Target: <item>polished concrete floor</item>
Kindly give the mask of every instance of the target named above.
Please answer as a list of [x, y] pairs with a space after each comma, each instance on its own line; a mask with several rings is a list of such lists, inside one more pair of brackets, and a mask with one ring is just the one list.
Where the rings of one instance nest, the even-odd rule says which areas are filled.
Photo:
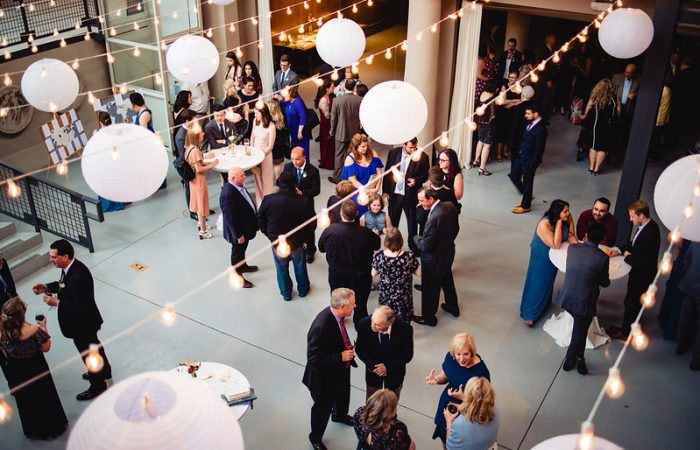
[[[220, 276], [228, 265], [229, 248], [218, 230], [212, 240], [198, 241], [195, 222], [187, 217], [182, 189], [171, 169], [168, 189], [120, 212], [107, 214], [104, 224], [91, 223], [97, 251], [91, 254], [79, 247], [77, 256], [91, 268], [96, 284], [97, 300], [105, 320], [101, 335], [112, 365], [115, 383], [141, 371], [169, 370], [185, 358], [226, 363], [245, 373], [260, 397], [240, 422], [248, 449], [307, 449], [311, 398], [301, 382], [306, 356], [306, 332], [315, 315], [328, 304], [327, 265], [322, 255], [309, 268], [312, 286], [309, 296], [283, 303], [275, 283], [274, 267], [265, 236], [260, 235], [252, 241], [248, 254], [262, 252], [250, 261], [261, 269], [247, 278], [257, 285], [252, 290], [232, 291]], [[529, 244], [536, 224], [553, 198], [570, 200], [574, 215], [590, 206], [594, 198], [604, 195], [614, 200], [620, 176], [619, 169], [609, 168], [599, 177], [589, 176], [584, 163], [574, 162], [574, 144], [577, 131], [559, 116], [553, 118], [543, 166], [537, 172], [533, 212], [518, 217], [509, 211], [519, 200], [506, 175], [509, 163], [496, 163], [488, 167], [495, 175], [480, 178], [474, 170], [465, 171], [465, 188], [454, 270], [462, 316], [457, 319], [440, 314], [438, 328], [415, 327], [415, 357], [408, 367], [399, 412], [418, 448], [440, 448], [439, 443], [430, 439], [440, 388], [423, 382], [430, 369], [439, 367], [454, 333], [466, 331], [474, 336], [480, 353], [491, 372], [501, 416], [498, 444], [505, 449], [526, 449], [554, 435], [577, 433], [622, 346], [617, 341], [586, 353], [590, 376], [560, 371], [564, 351], [537, 324], [532, 330], [523, 325], [518, 310], [529, 254]], [[621, 368], [627, 393], [619, 400], [604, 399], [595, 421], [596, 433], [628, 449], [692, 449], [700, 439], [700, 429], [693, 424], [700, 415], [697, 373], [688, 371], [689, 358], [675, 356], [673, 343], [661, 340], [654, 309], [642, 319], [652, 341], [645, 352], [628, 351]], [[19, 294], [29, 303], [29, 318], [38, 312], [46, 313], [54, 347], [47, 355], [53, 374], [70, 422], [74, 425], [87, 404], [75, 401], [75, 394], [88, 387], [80, 378], [83, 368], [70, 341], [60, 336], [55, 314], [30, 292], [34, 283], [58, 279], [59, 271], [50, 267], [18, 284]], [[69, 433], [50, 443], [25, 440], [17, 416], [2, 427], [1, 449], [64, 448]], [[601, 294], [599, 316], [603, 325], [620, 321], [625, 280], [617, 280]], [[356, 441], [352, 428], [330, 423], [324, 441], [330, 449], [355, 449]], [[157, 320], [143, 321], [167, 302], [181, 301], [175, 326], [165, 327]], [[362, 366], [352, 372], [351, 410], [363, 404], [365, 387]], [[642, 198], [652, 199], [653, 184], [664, 164], [649, 165]], [[212, 205], [218, 211], [219, 176], [211, 173], [209, 187]], [[70, 171], [71, 188], [90, 193], [76, 167]], [[334, 188], [325, 181], [315, 205], [320, 208]], [[140, 273], [128, 267], [136, 261], [149, 267]], [[318, 148], [312, 148], [313, 162], [318, 158]], [[370, 298], [370, 308], [377, 302], [375, 292]], [[0, 391], [7, 391], [5, 381], [0, 379]], [[420, 293], [414, 295], [419, 313]], [[558, 311], [552, 306], [546, 317]], [[330, 171], [321, 171], [323, 181]]]

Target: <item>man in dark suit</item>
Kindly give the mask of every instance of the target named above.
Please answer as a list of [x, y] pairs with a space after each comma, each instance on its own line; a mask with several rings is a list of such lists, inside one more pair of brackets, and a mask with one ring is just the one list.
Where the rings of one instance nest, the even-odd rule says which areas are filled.
[[205, 136], [212, 150], [227, 147], [229, 143], [227, 139], [235, 133], [235, 128], [233, 123], [225, 119], [226, 109], [223, 105], [215, 105], [213, 119], [211, 120], [205, 125], [204, 130]]
[[388, 170], [395, 165], [400, 164], [397, 168], [401, 175], [398, 181], [393, 175], [384, 176], [382, 187], [384, 199], [388, 199], [389, 204], [388, 209], [392, 226], [398, 227], [400, 222], [402, 210], [406, 216], [408, 235], [407, 239], [411, 250], [415, 251], [415, 244], [412, 239], [417, 233], [417, 226], [416, 209], [418, 204], [417, 193], [420, 188], [428, 179], [428, 170], [430, 166], [428, 155], [422, 151], [417, 161], [413, 161], [413, 156], [417, 149], [417, 137], [404, 143], [402, 147], [398, 147], [389, 151], [385, 166]]
[[[276, 92], [285, 87], [299, 84], [299, 78], [296, 72], [291, 69], [292, 64], [287, 54], [283, 54], [280, 58], [280, 70], [277, 70], [274, 76], [272, 90]], [[275, 96], [281, 98], [277, 93]]]
[[[320, 177], [319, 170], [314, 166], [306, 161], [304, 149], [301, 147], [296, 147], [291, 150], [291, 162], [285, 165], [282, 173], [286, 173], [292, 175], [295, 182], [297, 192], [308, 199], [313, 212], [314, 210], [314, 198], [320, 194]], [[310, 233], [308, 233], [305, 252], [307, 263], [313, 263], [316, 252], [315, 237], [314, 231], [315, 229], [315, 222]]]
[[43, 294], [43, 301], [50, 306], [58, 308], [58, 320], [61, 331], [66, 338], [72, 339], [84, 362], [87, 357], [91, 344], [97, 345], [104, 364], [101, 370], [95, 373], [85, 373], [82, 377], [90, 382], [90, 387], [84, 392], [77, 394], [76, 399], [80, 401], [93, 399], [99, 395], [107, 389], [106, 380], [111, 378], [111, 367], [104, 350], [97, 336], [103, 320], [95, 301], [93, 278], [88, 268], [80, 261], [74, 258], [74, 249], [68, 241], [62, 239], [54, 242], [50, 245], [50, 262], [62, 271], [59, 281], [46, 284], [38, 284], [33, 287], [33, 291], [36, 295]]
[[[177, 156], [173, 163], [177, 167], [185, 156], [184, 145], [185, 147], [185, 139], [188, 131], [194, 126], [196, 120], [196, 113], [189, 109], [183, 109], [178, 116], [184, 121], [177, 131], [174, 144], [177, 151]], [[188, 182], [181, 178], [181, 182], [184, 186], [186, 202], [189, 211], [190, 191], [189, 182]], [[197, 212], [190, 211], [190, 217], [194, 220], [198, 220]]]
[[332, 291], [330, 307], [323, 310], [316, 316], [307, 334], [307, 361], [302, 382], [310, 391], [313, 401], [311, 412], [311, 430], [309, 438], [314, 450], [325, 450], [326, 446], [321, 442], [330, 416], [332, 421], [352, 426], [354, 421], [348, 414], [350, 395], [350, 367], [357, 367], [354, 357], [355, 353], [345, 326], [345, 318], [353, 314], [355, 306], [355, 295], [351, 289], [339, 288]]
[[[540, 71], [540, 78], [538, 91], [540, 92], [540, 98], [541, 114], [544, 121], [543, 125], [547, 124], [552, 112], [556, 86], [556, 81], [559, 68], [559, 64], [554, 62], [550, 59], [547, 63], [544, 70]], [[553, 55], [557, 41], [556, 36], [550, 33], [545, 36], [545, 45], [538, 54], [539, 61], [543, 61]]]
[[393, 391], [399, 399], [406, 371], [406, 366], [413, 358], [413, 330], [411, 325], [395, 318], [393, 310], [385, 305], [380, 305], [374, 311], [371, 316], [363, 318], [359, 323], [357, 329], [356, 354], [365, 363], [366, 395], [367, 399], [379, 389], [385, 388]]
[[455, 205], [449, 202], [442, 202], [438, 200], [436, 191], [431, 188], [422, 188], [418, 194], [418, 200], [421, 206], [428, 212], [428, 216], [423, 235], [414, 237], [415, 242], [421, 253], [422, 316], [416, 316], [415, 322], [422, 325], [437, 326], [436, 312], [439, 302], [440, 290], [444, 290], [445, 302], [441, 305], [442, 309], [456, 317], [460, 316], [457, 295], [452, 272], [452, 265], [455, 255], [455, 239], [459, 231], [458, 214]]
[[289, 232], [310, 219], [315, 215], [309, 200], [296, 192], [295, 176], [287, 172], [283, 172], [277, 180], [278, 192], [266, 195], [263, 199], [257, 214], [258, 225], [261, 232], [266, 235], [271, 242], [278, 240], [284, 240], [288, 246], [289, 254], [284, 246], [279, 243], [273, 248], [273, 257], [276, 269], [278, 286], [284, 301], [291, 301], [293, 284], [289, 274], [289, 263], [292, 262], [298, 291], [300, 297], [306, 297], [310, 286], [304, 254], [304, 243], [309, 241], [307, 235], [313, 232], [312, 224], [308, 224], [303, 228], [289, 235]]
[[345, 159], [347, 155], [347, 150], [354, 135], [361, 132], [361, 127], [359, 115], [360, 106], [362, 98], [354, 93], [356, 82], [353, 78], [345, 81], [346, 94], [335, 99], [331, 109], [331, 123], [330, 134], [335, 140], [335, 157], [334, 172], [333, 176], [328, 178], [332, 183], [338, 184]]
[[518, 71], [523, 61], [523, 56], [521, 52], [517, 50], [517, 42], [516, 38], [512, 37], [507, 40], [507, 49], [501, 53], [498, 64], [498, 69], [501, 76], [501, 85], [508, 87], [508, 79], [509, 73]]
[[16, 291], [14, 280], [9, 267], [6, 260], [4, 260], [3, 256], [4, 255], [0, 254], [0, 311], [6, 301], [18, 295]]
[[575, 367], [580, 374], [584, 375], [588, 373], [584, 357], [584, 353], [588, 331], [593, 318], [596, 314], [596, 303], [600, 293], [600, 287], [606, 287], [610, 286], [609, 271], [609, 257], [598, 247], [607, 232], [603, 224], [593, 222], [589, 227], [583, 243], [570, 245], [567, 250], [566, 272], [563, 286], [559, 290], [555, 298], [555, 303], [571, 314], [574, 319], [572, 335], [563, 366], [564, 371], [569, 371]]
[[[223, 218], [223, 238], [232, 245], [230, 264], [234, 266], [245, 260], [245, 253], [250, 240], [254, 238], [258, 229], [256, 218], [256, 207], [254, 199], [250, 196], [245, 187], [245, 172], [236, 166], [228, 171], [228, 181], [222, 189], [219, 201]], [[235, 269], [238, 274], [257, 271], [259, 267], [249, 265], [245, 262]], [[242, 288], [252, 288], [254, 284], [243, 278]]]
[[637, 229], [631, 242], [619, 248], [614, 248], [616, 254], [624, 254], [626, 263], [632, 267], [628, 278], [627, 291], [624, 301], [624, 315], [621, 327], [612, 327], [608, 328], [608, 334], [615, 339], [626, 340], [629, 333], [631, 325], [635, 320], [641, 308], [641, 296], [646, 291], [656, 275], [658, 255], [660, 244], [660, 232], [657, 223], [651, 218], [648, 204], [641, 200], [637, 200], [628, 207], [630, 220]]
[[678, 290], [685, 295], [681, 309], [678, 325], [678, 344], [676, 352], [679, 355], [683, 355], [689, 348], [693, 347], [693, 355], [689, 368], [694, 371], [700, 370], [700, 242], [691, 242], [686, 252], [684, 263], [684, 274], [678, 285]]
[[525, 119], [530, 121], [523, 134], [517, 149], [518, 154], [514, 166], [508, 175], [522, 197], [520, 204], [511, 211], [516, 214], [526, 213], [531, 211], [531, 205], [533, 193], [533, 186], [536, 168], [541, 164], [547, 137], [547, 131], [539, 110], [535, 105], [528, 105], [525, 110]]
[[371, 264], [374, 252], [380, 248], [381, 241], [378, 235], [366, 228], [359, 226], [357, 219], [357, 207], [352, 200], [346, 200], [341, 206], [341, 222], [332, 224], [323, 231], [318, 243], [319, 249], [322, 253], [326, 253], [326, 258], [329, 266], [328, 273], [329, 286], [331, 290], [342, 287], [346, 287], [354, 290], [357, 306], [357, 310], [352, 318], [356, 325], [363, 318], [368, 315], [367, 308], [367, 301], [371, 286]]

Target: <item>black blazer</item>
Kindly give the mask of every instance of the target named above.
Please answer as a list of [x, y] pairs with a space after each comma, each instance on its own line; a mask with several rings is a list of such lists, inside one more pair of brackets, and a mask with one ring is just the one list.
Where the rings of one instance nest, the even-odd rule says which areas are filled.
[[[430, 167], [429, 157], [425, 152], [421, 152], [421, 158], [416, 162], [411, 159], [406, 170], [405, 179], [411, 178], [415, 180], [415, 184], [412, 188], [405, 184], [405, 197], [414, 200], [417, 205], [417, 192], [428, 179], [428, 171]], [[402, 155], [402, 147], [398, 147], [390, 150], [387, 156], [385, 167], [387, 170], [396, 164], [400, 163]], [[394, 194], [396, 183], [393, 176], [384, 176], [382, 184], [382, 193], [390, 195]]]
[[634, 243], [630, 242], [619, 249], [623, 252], [628, 250], [631, 254], [623, 259], [632, 267], [629, 275], [628, 284], [635, 287], [639, 290], [646, 290], [647, 286], [651, 283], [657, 271], [658, 256], [660, 245], [660, 231], [656, 222], [652, 218], [641, 231]]
[[[523, 62], [523, 56], [521, 52], [515, 49], [514, 54], [509, 67], [509, 72], [518, 71]], [[508, 50], [504, 50], [501, 54], [499, 58], [498, 65], [498, 70], [497, 79], [505, 78], [503, 76], [505, 71], [508, 52]]]
[[[394, 389], [403, 383], [406, 371], [406, 364], [412, 360], [413, 354], [413, 329], [410, 325], [397, 318], [392, 326], [388, 349], [388, 352], [384, 352], [380, 344], [379, 334], [371, 330], [371, 315], [359, 320], [357, 327], [357, 338], [355, 350], [357, 355], [366, 365], [365, 377], [367, 385], [381, 388], [383, 380], [385, 388]], [[380, 363], [384, 364], [387, 370], [387, 377], [381, 377], [371, 372], [375, 365]]]
[[7, 290], [0, 289], [0, 310], [6, 301], [12, 298], [17, 296], [16, 288], [14, 280], [9, 267], [6, 260], [3, 259], [2, 265], [0, 267], [0, 275], [4, 281], [7, 286]]
[[455, 255], [455, 246], [454, 242], [459, 230], [458, 215], [455, 205], [449, 202], [439, 202], [434, 207], [432, 213], [429, 213], [428, 219], [422, 236], [415, 236], [414, 241], [420, 250], [422, 265], [430, 267], [434, 273], [439, 274], [447, 273], [451, 268]]
[[318, 248], [322, 253], [326, 253], [326, 258], [330, 269], [347, 274], [357, 274], [370, 272], [374, 251], [379, 250], [381, 242], [380, 237], [367, 228], [359, 226], [357, 222], [341, 222], [332, 224], [324, 230], [318, 242]]
[[[209, 144], [211, 149], [219, 149], [228, 146], [228, 137], [236, 133], [236, 128], [233, 123], [227, 120], [224, 120], [224, 134], [222, 135], [218, 125], [213, 118], [204, 127], [205, 136]], [[217, 140], [224, 140], [224, 143], [218, 143]]]
[[519, 158], [521, 158], [523, 164], [530, 167], [538, 167], [542, 162], [542, 157], [544, 152], [547, 136], [547, 128], [546, 130], [544, 119], [540, 119], [530, 130], [525, 129], [518, 146]]
[[297, 180], [297, 169], [292, 162], [285, 164], [283, 169], [283, 173], [289, 173], [293, 176], [297, 186], [305, 197], [312, 199], [320, 194], [320, 177], [319, 170], [307, 161], [303, 169], [301, 182]]
[[[277, 239], [280, 234], [285, 234], [291, 230], [314, 216], [312, 205], [309, 199], [289, 190], [283, 189], [278, 192], [265, 196], [257, 213], [257, 220], [260, 231], [268, 237], [271, 242]], [[299, 248], [307, 241], [314, 229], [314, 222], [287, 237], [287, 241], [292, 250]]]
[[601, 286], [606, 287], [610, 286], [609, 271], [609, 257], [594, 244], [589, 242], [570, 245], [567, 250], [566, 272], [564, 283], [557, 293], [555, 303], [571, 313], [581, 316], [592, 317], [596, 315], [596, 303], [599, 296]]
[[[341, 353], [346, 349], [339, 326], [329, 306], [318, 314], [312, 323], [307, 335], [307, 363], [302, 380], [312, 394], [322, 391], [325, 386], [328, 390], [328, 385], [333, 383], [336, 378], [340, 379], [349, 376], [343, 373], [349, 370], [342, 360]], [[356, 367], [357, 363], [353, 360], [350, 365]]]
[[81, 261], [74, 259], [61, 284], [57, 281], [47, 284], [47, 292], [58, 294], [59, 303], [58, 308], [58, 321], [62, 333], [66, 338], [89, 337], [95, 334], [101, 327], [103, 320], [95, 301], [94, 292], [94, 283], [93, 278], [89, 270]]
[[[255, 236], [258, 230], [256, 216], [256, 211], [250, 205], [237, 188], [227, 181], [221, 191], [219, 202], [222, 212], [224, 229], [223, 234], [224, 239], [233, 245], [240, 236], [245, 236], [246, 240], [252, 240]], [[254, 196], [250, 196], [254, 205], [255, 203]]]

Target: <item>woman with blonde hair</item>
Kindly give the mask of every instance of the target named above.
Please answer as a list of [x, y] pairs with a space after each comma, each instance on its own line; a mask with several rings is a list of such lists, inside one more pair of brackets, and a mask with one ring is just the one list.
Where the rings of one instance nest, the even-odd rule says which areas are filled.
[[447, 450], [486, 450], [492, 448], [496, 442], [499, 426], [499, 416], [495, 406], [495, 394], [489, 381], [483, 377], [473, 377], [468, 381], [464, 390], [462, 403], [458, 405], [452, 403], [443, 411], [447, 426], [447, 439], [446, 446]]
[[368, 398], [365, 406], [361, 406], [354, 414], [354, 427], [358, 440], [357, 450], [415, 450], [415, 445], [412, 441], [405, 424], [397, 418], [398, 402], [395, 393], [387, 389], [380, 389]]
[[203, 133], [200, 127], [197, 131], [193, 130], [188, 130], [185, 138], [184, 149], [184, 155], [186, 160], [190, 165], [195, 173], [195, 178], [189, 181], [190, 193], [190, 201], [189, 210], [197, 213], [198, 221], [199, 239], [210, 239], [214, 236], [210, 233], [211, 227], [206, 224], [206, 218], [209, 214], [209, 202], [208, 189], [206, 179], [206, 172], [214, 167], [219, 163], [216, 158], [205, 160], [200, 148], [202, 143]]
[[616, 95], [610, 79], [605, 78], [598, 82], [592, 90], [589, 100], [582, 118], [584, 129], [582, 135], [582, 145], [589, 148], [589, 173], [596, 176], [600, 171], [600, 167], [603, 163], [608, 152], [613, 148], [615, 139], [615, 126], [621, 112], [621, 107], [616, 100]]
[[452, 337], [449, 351], [446, 355], [442, 364], [442, 370], [437, 376], [433, 368], [426, 378], [426, 383], [432, 385], [446, 385], [442, 392], [438, 405], [434, 421], [436, 426], [432, 439], [441, 438], [444, 448], [447, 437], [447, 425], [443, 411], [453, 398], [463, 402], [462, 389], [472, 377], [483, 377], [490, 380], [490, 373], [484, 362], [478, 354], [474, 340], [468, 333], [458, 333]]
[[281, 173], [283, 168], [282, 163], [284, 162], [284, 158], [290, 156], [290, 141], [289, 132], [286, 126], [285, 119], [278, 102], [274, 100], [269, 100], [266, 104], [269, 110], [271, 117], [276, 129], [276, 137], [272, 152], [274, 168], [274, 178], [277, 179]]
[[[380, 159], [375, 151], [369, 148], [369, 139], [366, 135], [357, 133], [353, 136], [348, 149], [348, 155], [345, 160], [343, 169], [341, 175], [341, 179], [346, 179], [352, 182], [356, 189], [363, 189], [369, 198], [379, 190], [381, 179], [381, 170], [384, 166]], [[360, 217], [368, 210], [367, 203], [363, 205], [359, 203], [358, 199], [359, 195], [355, 195], [352, 200], [358, 205], [358, 217]]]

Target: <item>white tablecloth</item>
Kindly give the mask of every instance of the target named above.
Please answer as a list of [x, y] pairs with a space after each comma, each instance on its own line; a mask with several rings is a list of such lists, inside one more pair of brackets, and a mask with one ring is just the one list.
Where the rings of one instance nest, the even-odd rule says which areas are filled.
[[[573, 326], [573, 317], [567, 311], [563, 311], [558, 314], [554, 314], [547, 320], [543, 326], [543, 330], [553, 337], [556, 343], [562, 347], [568, 347], [571, 337]], [[594, 349], [610, 341], [609, 337], [603, 328], [598, 323], [597, 317], [594, 317], [588, 332], [586, 343], [586, 349]]]
[[248, 157], [245, 153], [246, 151], [246, 146], [236, 145], [233, 154], [225, 147], [220, 149], [212, 150], [209, 154], [215, 154], [219, 162], [213, 169], [219, 172], [225, 173], [233, 167], [239, 167], [244, 170], [248, 170], [261, 164], [264, 158], [264, 152], [257, 148], [250, 146], [247, 147], [250, 154]]
[[[620, 255], [618, 256], [610, 257], [609, 276], [611, 280], [622, 278], [630, 272], [631, 268], [624, 260], [624, 256]], [[549, 257], [552, 263], [562, 272], [566, 272], [566, 267], [567, 251], [569, 244], [568, 242], [564, 242], [559, 249], [549, 249]]]
[[[554, 437], [535, 445], [531, 450], [575, 450], [577, 447], [577, 443], [579, 434], [568, 434]], [[595, 436], [594, 439], [594, 444], [590, 450], [624, 450], [623, 448], [605, 439]]]

